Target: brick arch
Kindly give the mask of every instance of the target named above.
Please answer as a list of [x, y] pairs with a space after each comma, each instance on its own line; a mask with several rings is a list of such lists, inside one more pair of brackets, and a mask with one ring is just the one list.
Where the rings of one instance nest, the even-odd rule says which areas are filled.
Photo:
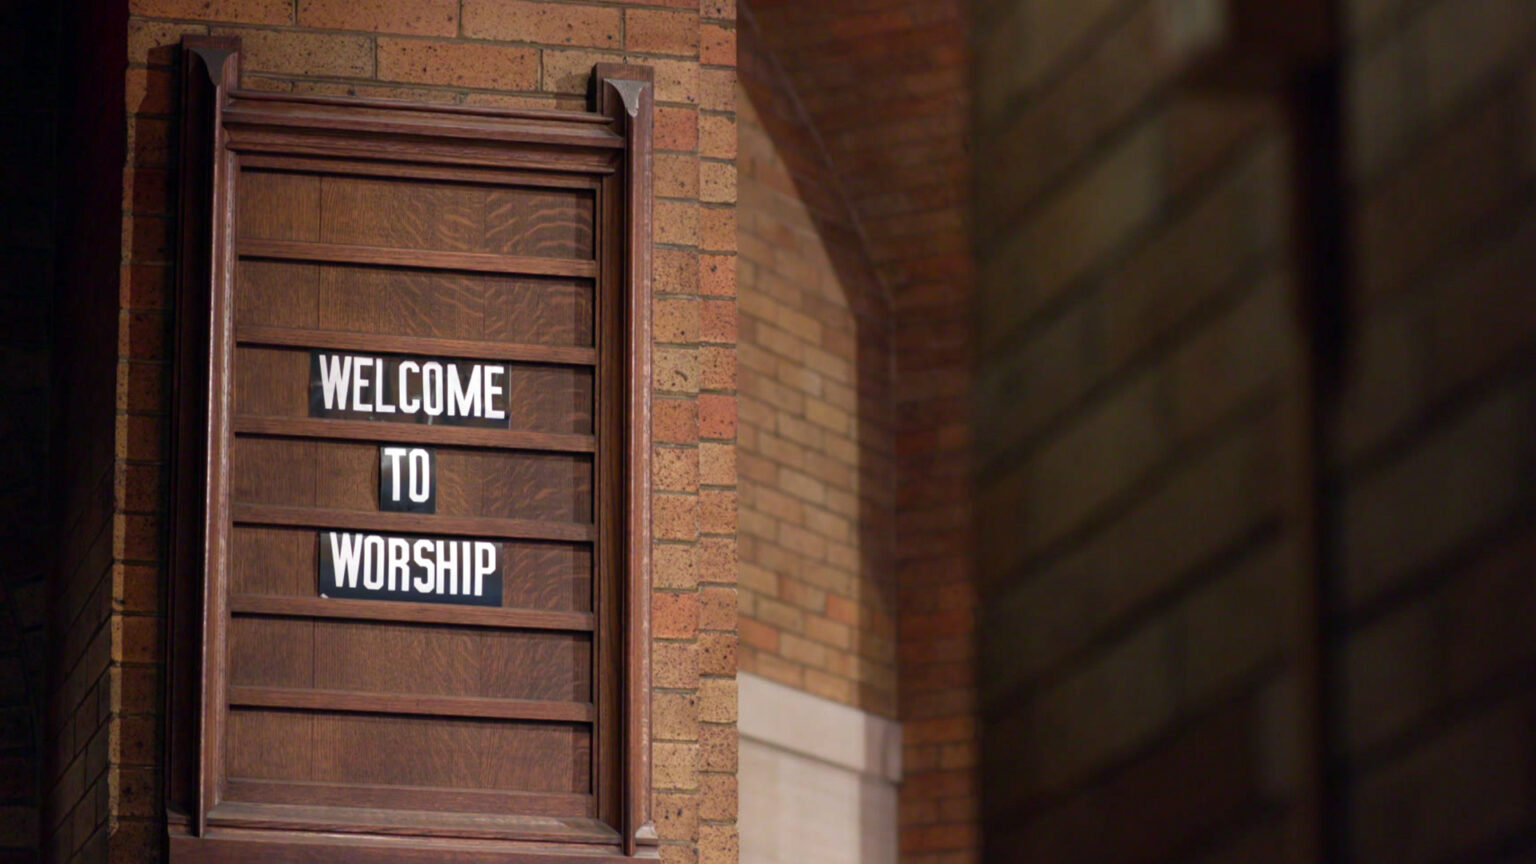
[[[861, 338], [861, 363], [887, 373], [880, 400], [889, 411], [890, 453], [889, 478], [890, 557], [880, 564], [894, 594], [896, 689], [895, 715], [904, 727], [904, 779], [900, 792], [900, 854], [903, 861], [972, 861], [976, 854], [975, 732], [971, 637], [973, 620], [969, 538], [968, 348], [971, 271], [965, 217], [970, 167], [964, 144], [967, 115], [967, 22], [960, 2], [871, 4], [864, 0], [828, 0], [812, 4], [757, 0], [739, 7], [742, 83], [769, 134], [798, 156], [797, 190], [804, 200], [831, 213], [818, 221], [830, 245], [857, 245], [862, 261], [834, 261], [839, 273], [852, 276], [866, 263], [874, 282], [847, 300], [868, 319], [883, 320], [884, 341]], [[758, 82], [775, 80], [789, 98], [788, 110], [766, 95]], [[744, 184], [753, 167], [745, 150], [740, 164]], [[744, 646], [753, 625], [743, 623]]]

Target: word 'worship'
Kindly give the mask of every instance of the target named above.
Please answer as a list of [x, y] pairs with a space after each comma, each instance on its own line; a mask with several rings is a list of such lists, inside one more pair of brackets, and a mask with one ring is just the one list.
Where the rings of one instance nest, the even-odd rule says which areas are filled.
[[500, 543], [328, 531], [320, 533], [320, 594], [324, 597], [501, 606]]

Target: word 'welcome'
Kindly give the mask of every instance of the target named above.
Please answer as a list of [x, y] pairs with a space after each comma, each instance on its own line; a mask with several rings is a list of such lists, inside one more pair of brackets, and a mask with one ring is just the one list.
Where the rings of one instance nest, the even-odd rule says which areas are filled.
[[310, 367], [310, 416], [317, 417], [429, 424], [503, 427], [508, 424], [508, 381], [511, 369], [505, 364], [431, 358], [346, 354], [312, 351]]

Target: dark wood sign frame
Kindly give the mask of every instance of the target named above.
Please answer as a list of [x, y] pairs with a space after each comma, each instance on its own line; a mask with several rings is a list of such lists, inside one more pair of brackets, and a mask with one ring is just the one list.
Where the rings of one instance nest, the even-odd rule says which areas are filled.
[[[229, 37], [193, 37], [184, 43], [177, 306], [166, 799], [172, 861], [601, 862], [658, 855], [650, 807], [651, 142], [653, 82], [646, 67], [600, 66], [595, 70], [593, 112], [484, 109], [274, 94], [239, 90], [239, 42]], [[583, 811], [558, 796], [513, 792], [445, 791], [445, 801], [478, 801], [479, 808], [402, 809], [391, 787], [282, 787], [289, 799], [249, 795], [252, 782], [229, 775], [231, 709], [341, 712], [541, 723], [590, 724], [590, 790]], [[241, 594], [231, 590], [232, 529], [241, 524], [529, 539], [592, 544], [591, 611], [555, 611]], [[232, 615], [588, 634], [591, 640], [591, 701], [556, 702], [243, 686], [230, 681]], [[590, 260], [247, 238], [237, 231], [241, 171], [264, 168], [464, 184], [481, 182], [590, 189], [594, 211]], [[245, 503], [232, 498], [233, 451], [241, 435], [294, 441], [401, 442], [437, 447], [498, 448], [525, 453], [588, 454], [594, 468], [591, 524], [393, 512], [361, 513]], [[592, 434], [248, 415], [236, 411], [237, 356], [252, 348], [352, 351], [572, 366], [593, 371]], [[595, 300], [592, 347], [498, 343], [491, 357], [485, 344], [457, 339], [236, 324], [235, 307], [240, 261], [252, 258], [592, 281]]]

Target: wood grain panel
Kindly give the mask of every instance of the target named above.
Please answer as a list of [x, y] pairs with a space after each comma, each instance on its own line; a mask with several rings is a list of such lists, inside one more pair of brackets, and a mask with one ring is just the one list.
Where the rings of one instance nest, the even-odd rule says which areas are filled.
[[[592, 554], [585, 544], [527, 541], [509, 541], [502, 544], [503, 608], [567, 612], [590, 612], [592, 608]], [[231, 594], [315, 597], [317, 593], [317, 533], [314, 529], [237, 525], [232, 532]], [[465, 610], [449, 610], [455, 614], [465, 614]]]
[[591, 611], [593, 607], [592, 581], [593, 565], [591, 548], [584, 545], [524, 542], [510, 542], [503, 545], [503, 602], [506, 607], [566, 611]]
[[446, 273], [326, 264], [320, 265], [249, 259], [238, 263], [236, 323], [241, 326], [280, 326], [404, 336], [474, 339], [512, 343], [588, 347], [593, 345], [593, 287], [589, 280]]
[[320, 267], [312, 264], [245, 260], [236, 264], [235, 319], [237, 327], [264, 326], [314, 329], [320, 325], [319, 291]]
[[591, 698], [590, 636], [579, 634], [492, 631], [484, 629], [342, 621], [322, 621], [314, 623], [314, 686], [322, 689], [382, 693], [584, 702]]
[[585, 280], [480, 277], [486, 289], [485, 327], [482, 338], [501, 342], [552, 345], [594, 346], [593, 285]]
[[229, 711], [228, 765], [230, 778], [305, 781], [367, 785], [555, 793], [585, 793], [590, 791], [590, 730], [583, 724], [542, 723], [362, 715], [234, 708]]
[[574, 434], [593, 434], [593, 376], [590, 370], [560, 367], [514, 366], [509, 381], [509, 403], [512, 407], [511, 428]]
[[307, 529], [258, 526], [235, 526], [231, 533], [230, 578], [231, 594], [299, 596], [315, 596], [317, 592], [318, 566], [316, 530]]
[[314, 175], [257, 171], [243, 171], [239, 177], [236, 199], [237, 235], [241, 237], [312, 241], [319, 239], [321, 188], [320, 178]]
[[[588, 455], [439, 448], [436, 452], [436, 514], [447, 516], [478, 516], [583, 523], [592, 523], [592, 459]], [[379, 444], [242, 436], [235, 439], [232, 461], [232, 499], [235, 503], [286, 506], [312, 506], [350, 510], [366, 510], [378, 508]]]
[[[593, 434], [593, 374], [591, 369], [513, 363], [507, 384], [512, 430], [573, 434]], [[264, 417], [309, 418], [309, 351], [243, 346], [235, 350], [235, 414]]]
[[276, 417], [309, 417], [309, 355], [307, 351], [240, 347], [235, 350], [234, 375], [234, 414]]
[[477, 186], [405, 180], [391, 180], [335, 175], [321, 178], [320, 202], [321, 212], [320, 238], [321, 242], [468, 252], [484, 251], [486, 229], [486, 189]]
[[481, 695], [495, 698], [588, 702], [593, 698], [591, 679], [591, 636], [584, 634], [571, 634], [487, 631], [482, 634], [482, 653], [480, 689]]
[[[593, 221], [595, 196], [588, 190], [520, 187], [489, 187], [475, 184], [335, 175], [320, 176], [266, 171], [246, 171], [245, 186], [261, 190], [258, 194], [274, 195], [290, 187], [302, 187], [308, 197], [315, 194], [304, 181], [318, 182], [318, 239], [325, 243], [464, 252], [480, 252], [580, 259], [593, 258]], [[255, 218], [242, 236], [263, 239], [311, 239], [260, 232], [288, 226], [270, 226]]]
[[314, 761], [311, 776], [292, 778], [377, 785], [487, 789], [530, 792], [577, 793], [590, 791], [590, 730], [573, 725], [427, 718], [321, 714], [314, 714]]
[[235, 709], [228, 713], [227, 774], [232, 777], [279, 780], [311, 780], [315, 758], [315, 715], [297, 712], [249, 711]]
[[323, 329], [462, 339], [480, 339], [484, 337], [486, 277], [379, 268], [324, 266], [318, 277], [320, 304], [319, 328]]
[[230, 627], [230, 684], [239, 686], [285, 687], [306, 688], [316, 686], [316, 623], [300, 619], [260, 618], [234, 618]]
[[267, 438], [237, 437], [233, 444], [231, 458], [231, 500], [235, 502], [317, 506], [316, 488], [320, 485], [317, 473], [319, 443], [310, 441]]
[[500, 188], [489, 191], [486, 197], [486, 250], [508, 254], [582, 258], [593, 258], [593, 196], [587, 192], [572, 190]]

